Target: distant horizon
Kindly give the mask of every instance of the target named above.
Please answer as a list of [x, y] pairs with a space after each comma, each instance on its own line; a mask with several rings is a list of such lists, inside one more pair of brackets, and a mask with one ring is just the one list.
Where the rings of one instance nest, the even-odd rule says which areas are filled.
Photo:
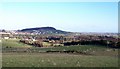
[[[119, 33], [117, 32], [98, 32], [92, 31], [88, 32], [82, 31], [76, 31], [76, 33]], [[30, 28], [25, 28], [21, 29], [11, 29], [13, 30], [9, 29], [0, 29], [1, 30], [13, 31], [18, 30], [28, 29]], [[73, 31], [67, 31], [63, 29], [59, 29], [55, 27], [52, 28], [55, 28], [56, 30], [60, 30], [68, 32], [75, 32]], [[32, 28], [42, 28], [40, 27], [29, 27]], [[43, 26], [46, 27], [50, 27], [52, 26]]]
[[1, 29], [10, 30], [19, 30], [27, 28], [44, 27], [53, 27], [60, 30], [74, 32], [103, 32], [118, 33], [118, 3], [116, 2], [4, 2], [0, 8], [2, 8], [2, 12], [3, 18], [2, 16], [3, 21], [0, 27]]

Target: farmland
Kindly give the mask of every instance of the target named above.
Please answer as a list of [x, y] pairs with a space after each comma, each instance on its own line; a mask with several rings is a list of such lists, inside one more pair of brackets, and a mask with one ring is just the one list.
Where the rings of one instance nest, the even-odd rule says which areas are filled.
[[[21, 43], [19, 43], [19, 40], [15, 39], [10, 39], [6, 40], [2, 40], [2, 53], [3, 51], [2, 59], [3, 59], [2, 63], [3, 67], [117, 67], [118, 65], [118, 49], [109, 48], [102, 46], [83, 45], [79, 45], [79, 46], [76, 45], [72, 46], [68, 46], [52, 47], [45, 48], [43, 47], [33, 47], [33, 46]], [[74, 51], [72, 52], [65, 52], [67, 51]]]

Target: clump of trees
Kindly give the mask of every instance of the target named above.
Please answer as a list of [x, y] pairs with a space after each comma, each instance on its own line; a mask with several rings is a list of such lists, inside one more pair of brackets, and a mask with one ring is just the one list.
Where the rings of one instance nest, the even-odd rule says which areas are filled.
[[103, 40], [80, 40], [82, 41], [77, 41], [65, 42], [64, 44], [65, 46], [76, 45], [100, 45], [108, 47], [116, 48], [120, 48], [120, 41], [114, 42], [116, 41]]
[[38, 47], [43, 47], [43, 46], [42, 42], [38, 41], [34, 41], [26, 40], [20, 40], [20, 42], [31, 45]]

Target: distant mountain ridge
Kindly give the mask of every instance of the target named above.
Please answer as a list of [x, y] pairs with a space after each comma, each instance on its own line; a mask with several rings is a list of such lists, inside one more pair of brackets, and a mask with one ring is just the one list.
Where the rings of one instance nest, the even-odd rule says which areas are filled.
[[20, 31], [24, 31], [33, 30], [57, 30], [55, 28], [51, 27], [38, 27], [36, 28], [29, 28], [23, 29]]
[[44, 34], [67, 34], [71, 32], [61, 31], [63, 30], [58, 30], [53, 27], [38, 27], [36, 28], [28, 28], [20, 30], [18, 31], [21, 32], [26, 32], [31, 33]]

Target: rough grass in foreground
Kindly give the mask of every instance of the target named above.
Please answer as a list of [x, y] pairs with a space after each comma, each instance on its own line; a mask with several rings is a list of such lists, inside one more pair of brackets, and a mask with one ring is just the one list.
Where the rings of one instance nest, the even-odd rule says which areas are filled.
[[118, 65], [118, 59], [117, 57], [103, 56], [88, 56], [78, 55], [62, 54], [58, 54], [50, 53], [52, 54], [42, 53], [4, 53], [3, 56], [3, 61], [2, 63], [3, 67], [117, 67]]

